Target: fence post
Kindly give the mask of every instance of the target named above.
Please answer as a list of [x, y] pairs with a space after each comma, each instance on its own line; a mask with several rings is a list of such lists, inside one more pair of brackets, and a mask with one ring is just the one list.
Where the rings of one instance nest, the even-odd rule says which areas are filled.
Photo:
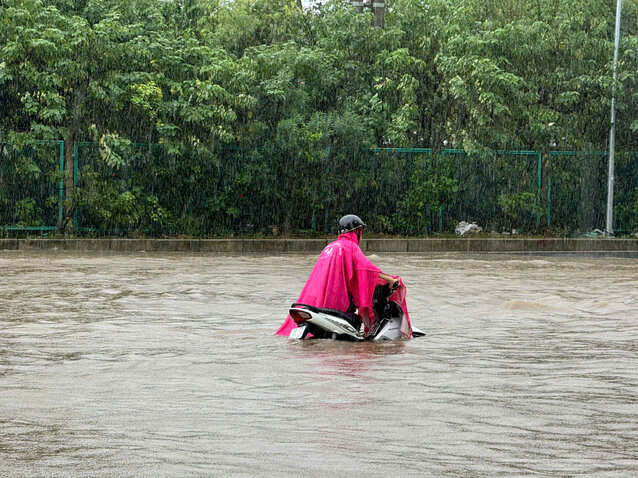
[[64, 151], [64, 141], [62, 140], [57, 141], [59, 148], [59, 165], [61, 176], [59, 183], [58, 199], [59, 199], [58, 213], [57, 230], [58, 230], [62, 227], [63, 219], [63, 212], [64, 190], [64, 158], [65, 160]]
[[551, 228], [551, 177], [548, 177], [548, 193], [547, 220], [547, 226]]
[[74, 233], [78, 233], [78, 214], [76, 200], [76, 189], [79, 182], [79, 171], [78, 162], [79, 150], [77, 142], [74, 142], [73, 153], [73, 183], [74, 187], [73, 202], [73, 225]]
[[538, 169], [537, 184], [538, 188], [537, 193], [537, 204], [538, 208], [537, 213], [537, 226], [540, 226], [541, 214], [541, 206], [542, 184], [542, 153], [537, 151], [537, 171]]
[[556, 154], [555, 155], [556, 151], [549, 151], [548, 154], [547, 164], [548, 166], [547, 176], [548, 182], [547, 201], [548, 213], [548, 227], [551, 227], [551, 198], [552, 200], [551, 193], [551, 176], [553, 168], [553, 158]]

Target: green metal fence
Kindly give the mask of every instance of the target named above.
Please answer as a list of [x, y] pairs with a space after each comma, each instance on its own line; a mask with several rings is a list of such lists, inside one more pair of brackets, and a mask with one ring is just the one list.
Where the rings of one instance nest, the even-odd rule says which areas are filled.
[[426, 169], [433, 150], [426, 148], [398, 148], [346, 149], [320, 148], [313, 152], [313, 160], [307, 161], [303, 169], [295, 166], [300, 153], [271, 147], [252, 148], [226, 148], [219, 154], [220, 171], [208, 198], [208, 211], [214, 223], [221, 224], [227, 232], [252, 232], [271, 229], [275, 223], [285, 223], [288, 215], [298, 230], [334, 232], [335, 225], [343, 210], [364, 211], [372, 224], [389, 225], [396, 210], [396, 206], [416, 169]]
[[[278, 176], [277, 166], [278, 155], [271, 147], [227, 147], [217, 153], [218, 175], [207, 181], [206, 196], [202, 207], [203, 231], [209, 234], [218, 234], [227, 231], [231, 233], [250, 233], [260, 229], [266, 229], [273, 224], [273, 218], [277, 211], [277, 199], [287, 182]], [[280, 187], [271, 187], [280, 180]], [[315, 190], [316, 195], [322, 194], [320, 190]], [[301, 213], [310, 216], [310, 212]], [[296, 187], [292, 183], [289, 187]]]
[[429, 174], [433, 174], [432, 163], [433, 150], [429, 148], [374, 148], [370, 150], [359, 150], [352, 153], [358, 166], [342, 173], [351, 177], [339, 193], [339, 197], [353, 196], [351, 201], [337, 201], [333, 207], [335, 213], [331, 220], [335, 225], [342, 211], [360, 211], [369, 217], [368, 221], [376, 228], [382, 230], [395, 228], [403, 223], [404, 227], [411, 225], [418, 228], [419, 219], [423, 222], [422, 226], [426, 228], [425, 232], [431, 232], [434, 224], [438, 222], [438, 211], [424, 211], [423, 217], [415, 216], [413, 209], [419, 198], [411, 199], [414, 195], [415, 185], [426, 179]]
[[181, 170], [177, 160], [167, 154], [165, 148], [158, 144], [131, 143], [115, 155], [105, 154], [95, 142], [76, 142], [74, 146], [74, 223], [76, 231], [94, 233], [100, 235], [118, 235], [135, 231], [141, 234], [155, 235], [160, 234], [173, 234], [179, 232], [171, 229], [171, 211], [163, 209], [160, 204], [162, 200], [167, 204], [180, 204], [178, 196], [187, 195], [188, 172]]
[[[325, 148], [303, 153], [274, 147], [226, 148], [218, 151], [196, 150], [175, 152], [159, 144], [129, 144], [116, 155], [105, 154], [96, 143], [80, 142], [74, 144], [73, 193], [64, 198], [65, 142], [52, 140], [18, 147], [0, 143], [0, 227], [6, 231], [54, 231], [62, 225], [65, 198], [73, 213], [75, 232], [102, 235], [140, 234], [152, 236], [172, 236], [180, 234], [199, 236], [266, 231], [291, 219], [292, 229], [332, 232], [341, 213], [354, 211], [364, 216], [373, 230], [410, 235], [452, 231], [459, 221], [477, 222], [486, 231], [504, 232], [514, 228], [526, 234], [547, 227], [563, 234], [585, 234], [604, 227], [607, 183], [607, 152], [552, 151], [545, 157], [538, 151], [497, 151], [475, 155], [452, 149], [435, 152], [428, 148]], [[638, 228], [638, 154], [619, 152], [616, 157], [614, 229], [618, 232], [630, 232]]]
[[[595, 230], [604, 231], [606, 222], [608, 167], [608, 152], [603, 151], [593, 152], [553, 151], [548, 154], [547, 169], [547, 226], [567, 233], [588, 234]], [[616, 232], [628, 232], [632, 227], [632, 215], [631, 206], [635, 199], [635, 192], [638, 185], [638, 154], [628, 152], [617, 152], [615, 156], [615, 177], [614, 194], [615, 218], [613, 227]]]
[[542, 153], [534, 151], [500, 151], [478, 154], [467, 154], [464, 150], [448, 150], [441, 152], [436, 160], [447, 164], [447, 168], [458, 183], [458, 189], [452, 201], [442, 205], [442, 229], [452, 230], [459, 221], [474, 222], [489, 231], [493, 230], [500, 232], [515, 228], [528, 233], [541, 224]]
[[61, 225], [63, 213], [64, 145], [64, 141], [36, 141], [20, 146], [0, 142], [0, 228], [6, 231], [54, 231]]

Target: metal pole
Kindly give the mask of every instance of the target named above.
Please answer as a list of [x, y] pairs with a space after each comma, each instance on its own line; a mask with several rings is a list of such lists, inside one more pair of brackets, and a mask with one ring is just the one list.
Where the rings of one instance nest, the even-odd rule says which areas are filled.
[[61, 230], [63, 223], [63, 213], [64, 191], [64, 178], [65, 148], [64, 141], [58, 141], [59, 149], [59, 170], [61, 174], [60, 176], [58, 197], [59, 201], [58, 212], [58, 216], [57, 229]]
[[608, 181], [607, 209], [606, 224], [606, 235], [613, 235], [613, 204], [614, 182], [614, 169], [615, 147], [615, 88], [617, 80], [617, 66], [620, 35], [620, 25], [622, 4], [622, 0], [617, 0], [616, 22], [615, 29], [615, 42], [614, 51], [613, 74], [611, 113], [611, 122], [609, 148]]
[[538, 208], [537, 215], [537, 226], [540, 226], [542, 201], [542, 153], [538, 151], [537, 156], [537, 197], [536, 199]]
[[73, 194], [72, 198], [73, 210], [73, 223], [74, 233], [78, 233], [78, 212], [77, 207], [76, 188], [79, 182], [79, 153], [78, 146], [77, 142], [74, 142], [73, 149]]
[[551, 227], [551, 178], [552, 177], [548, 178], [548, 191], [547, 210], [547, 223], [548, 227]]

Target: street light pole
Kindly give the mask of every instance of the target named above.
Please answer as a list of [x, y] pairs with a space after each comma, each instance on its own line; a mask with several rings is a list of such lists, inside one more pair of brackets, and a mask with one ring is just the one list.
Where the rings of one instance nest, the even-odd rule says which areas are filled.
[[617, 0], [616, 20], [615, 29], [615, 38], [613, 72], [612, 97], [611, 108], [611, 122], [609, 148], [608, 179], [607, 210], [606, 223], [606, 235], [613, 235], [613, 203], [614, 181], [615, 138], [615, 88], [617, 80], [617, 69], [618, 55], [620, 36], [620, 24], [622, 4], [622, 0]]

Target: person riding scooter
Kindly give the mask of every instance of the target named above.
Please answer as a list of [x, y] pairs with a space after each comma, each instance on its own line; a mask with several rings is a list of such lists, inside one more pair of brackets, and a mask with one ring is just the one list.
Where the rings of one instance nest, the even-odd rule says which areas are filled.
[[[365, 256], [359, 246], [362, 234], [366, 226], [358, 216], [350, 214], [340, 218], [338, 239], [325, 247], [319, 257], [297, 301], [311, 306], [338, 310], [344, 312], [352, 312], [357, 311], [364, 325], [364, 334], [369, 331], [375, 321], [373, 298], [376, 286], [387, 283], [392, 290], [400, 284], [400, 279], [384, 273]], [[297, 326], [289, 315], [275, 334], [287, 336]]]

